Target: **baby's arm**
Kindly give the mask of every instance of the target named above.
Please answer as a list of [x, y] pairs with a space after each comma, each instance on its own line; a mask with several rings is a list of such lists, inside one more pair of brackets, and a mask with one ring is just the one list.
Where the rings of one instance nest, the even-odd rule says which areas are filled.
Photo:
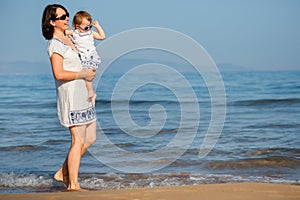
[[104, 40], [106, 36], [105, 37], [105, 33], [102, 28], [98, 22], [99, 21], [95, 21], [91, 24], [97, 29], [97, 32], [93, 31], [92, 31], [94, 39], [99, 40]]

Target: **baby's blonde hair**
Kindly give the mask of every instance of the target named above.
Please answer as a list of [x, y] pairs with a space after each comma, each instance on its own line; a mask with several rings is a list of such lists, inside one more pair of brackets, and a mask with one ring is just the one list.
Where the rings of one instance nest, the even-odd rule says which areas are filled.
[[73, 18], [73, 22], [72, 23], [75, 28], [76, 28], [76, 25], [80, 25], [82, 23], [83, 19], [84, 18], [85, 18], [90, 22], [92, 22], [92, 18], [90, 14], [88, 12], [84, 11], [78, 11]]

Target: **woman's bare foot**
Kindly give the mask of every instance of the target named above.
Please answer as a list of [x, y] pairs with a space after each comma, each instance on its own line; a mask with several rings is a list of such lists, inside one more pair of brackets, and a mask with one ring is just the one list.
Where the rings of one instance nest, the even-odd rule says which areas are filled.
[[62, 168], [60, 168], [56, 173], [54, 176], [54, 178], [56, 181], [63, 182], [68, 188], [69, 183], [69, 179], [68, 175], [64, 175], [63, 172]]
[[71, 189], [61, 190], [58, 192], [87, 192], [90, 190], [86, 189], [78, 188], [80, 189]]
[[89, 191], [85, 189], [83, 189], [81, 188], [78, 182], [77, 183], [75, 182], [72, 183], [71, 181], [67, 189], [69, 191], [76, 191], [80, 192]]
[[88, 192], [89, 190], [81, 188], [76, 188], [78, 189], [67, 189], [68, 192]]

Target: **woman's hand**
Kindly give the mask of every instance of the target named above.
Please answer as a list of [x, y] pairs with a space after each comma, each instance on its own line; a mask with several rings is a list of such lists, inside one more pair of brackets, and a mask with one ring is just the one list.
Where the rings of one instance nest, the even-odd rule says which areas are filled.
[[96, 69], [92, 68], [83, 68], [83, 72], [85, 73], [84, 78], [84, 79], [88, 81], [92, 81], [94, 78], [96, 74]]

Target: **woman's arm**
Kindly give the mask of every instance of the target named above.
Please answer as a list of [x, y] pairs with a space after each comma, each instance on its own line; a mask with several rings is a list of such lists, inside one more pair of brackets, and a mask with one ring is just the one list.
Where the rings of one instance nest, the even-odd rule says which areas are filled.
[[97, 32], [93, 31], [92, 31], [94, 39], [99, 40], [104, 40], [106, 38], [105, 33], [102, 28], [99, 24], [98, 21], [94, 21], [92, 24], [97, 30]]
[[69, 81], [77, 79], [84, 79], [88, 81], [92, 81], [96, 74], [96, 70], [92, 69], [84, 69], [83, 71], [77, 72], [68, 71], [63, 69], [63, 57], [59, 54], [55, 53], [54, 52], [50, 58], [53, 74], [56, 80], [65, 81]]

